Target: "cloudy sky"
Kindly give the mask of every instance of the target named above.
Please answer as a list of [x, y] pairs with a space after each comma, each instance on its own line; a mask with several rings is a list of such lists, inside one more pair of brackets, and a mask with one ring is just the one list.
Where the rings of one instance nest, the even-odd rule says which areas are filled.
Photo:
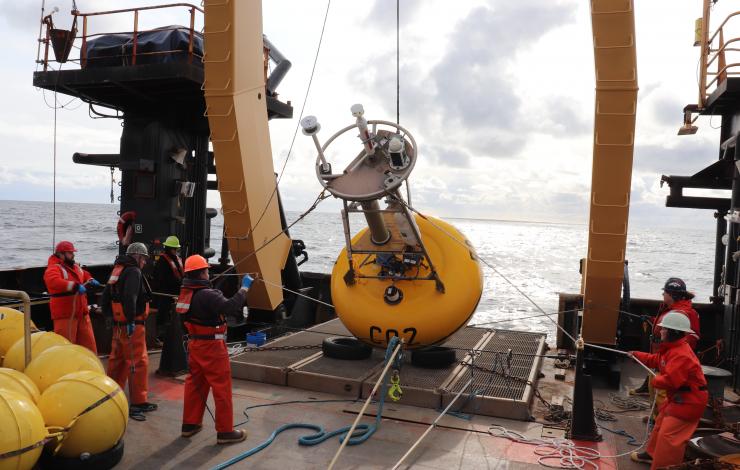
[[[591, 170], [594, 79], [589, 2], [582, 0], [469, 0], [452, 3], [442, 0], [401, 0], [401, 67], [400, 120], [419, 142], [420, 158], [411, 181], [413, 202], [420, 210], [445, 216], [584, 222], [587, 218]], [[668, 188], [659, 188], [660, 174], [691, 175], [716, 159], [719, 119], [700, 118], [697, 136], [676, 137], [684, 104], [696, 102], [698, 49], [692, 47], [694, 20], [700, 13], [701, 0], [651, 0], [636, 2], [639, 96], [631, 216], [633, 223], [678, 225], [686, 219], [711, 222], [711, 213], [664, 208]], [[306, 110], [320, 119], [323, 139], [353, 120], [348, 108], [354, 103], [364, 103], [367, 118], [395, 120], [395, 0], [365, 1], [333, 0]], [[54, 95], [33, 88], [40, 1], [1, 0], [0, 37], [4, 55], [0, 136], [4, 142], [0, 158], [0, 199], [52, 200]], [[117, 153], [120, 122], [89, 119], [87, 107], [59, 94], [57, 138], [57, 200], [107, 203], [110, 189], [109, 170], [73, 165], [72, 152]], [[279, 89], [282, 98], [293, 101], [296, 118], [301, 110], [326, 7], [324, 0], [270, 0], [264, 2], [264, 32], [294, 65]], [[313, 174], [314, 151], [310, 140], [298, 133], [280, 188], [288, 210], [305, 210], [321, 188]], [[284, 164], [297, 121], [272, 121], [271, 126], [272, 147], [276, 168]], [[103, 10], [157, 2], [105, 0], [77, 0], [80, 11]], [[149, 14], [143, 20], [153, 26], [187, 22], [186, 16], [166, 17]], [[46, 1], [47, 10], [59, 5], [58, 23], [63, 24], [72, 1]], [[132, 19], [123, 17], [117, 23], [100, 24], [113, 30], [127, 30]], [[729, 2], [718, 2], [714, 18], [726, 16]]]

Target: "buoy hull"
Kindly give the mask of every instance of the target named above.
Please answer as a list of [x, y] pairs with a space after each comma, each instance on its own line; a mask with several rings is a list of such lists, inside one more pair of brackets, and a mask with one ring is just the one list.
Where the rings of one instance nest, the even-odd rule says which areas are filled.
[[[26, 448], [41, 442], [47, 435], [42, 416], [35, 404], [29, 399], [14, 392], [4, 390], [0, 395], [0, 422], [2, 426], [2, 432], [0, 432], [0, 454]], [[40, 445], [15, 456], [0, 459], [0, 470], [29, 470], [34, 467], [44, 447]]]
[[[397, 280], [363, 278], [356, 275], [354, 284], [346, 284], [345, 278], [349, 265], [345, 248], [340, 254], [333, 268], [331, 282], [332, 299], [338, 316], [351, 333], [361, 340], [376, 347], [386, 347], [393, 335], [404, 338], [407, 348], [417, 348], [440, 343], [467, 324], [475, 310], [482, 294], [483, 282], [482, 270], [474, 248], [461, 232], [450, 224], [435, 218], [425, 219], [415, 216], [425, 246], [444, 286], [444, 292], [440, 292], [433, 280]], [[354, 255], [355, 272], [360, 275], [378, 275], [382, 268], [376, 262], [361, 263], [364, 256]], [[396, 303], [389, 303], [384, 296], [388, 287], [393, 285], [402, 292], [402, 299]], [[424, 277], [430, 273], [428, 267], [421, 266], [417, 277]], [[354, 236], [353, 241], [363, 236], [364, 230]], [[406, 275], [416, 275], [415, 268]]]
[[105, 370], [97, 356], [88, 349], [82, 346], [71, 344], [54, 346], [44, 351], [32, 360], [24, 372], [37, 386], [42, 394], [50, 386], [62, 377], [70, 373], [80, 371], [91, 371], [105, 374]]
[[[58, 454], [65, 457], [78, 457], [84, 453], [94, 455], [109, 450], [117, 444], [125, 432], [128, 420], [128, 403], [124, 394], [115, 381], [103, 374], [92, 371], [80, 371], [63, 376], [43, 392], [39, 400], [38, 407], [48, 427], [70, 427], [59, 449]], [[89, 411], [81, 415], [83, 411], [101, 401], [103, 401]]]
[[[71, 344], [66, 338], [53, 332], [48, 332], [42, 331], [31, 334], [31, 359], [37, 356], [44, 351], [54, 346]], [[25, 345], [24, 338], [21, 336], [6, 352], [2, 365], [4, 367], [13, 369], [23, 372], [25, 368]]]

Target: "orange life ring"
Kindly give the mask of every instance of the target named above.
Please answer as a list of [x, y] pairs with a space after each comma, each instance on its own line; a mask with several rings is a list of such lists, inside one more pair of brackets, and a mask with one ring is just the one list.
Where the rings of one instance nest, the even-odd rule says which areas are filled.
[[128, 211], [120, 215], [119, 220], [117, 224], [117, 235], [120, 243], [124, 245], [130, 244], [133, 233], [133, 223], [136, 217], [136, 211]]

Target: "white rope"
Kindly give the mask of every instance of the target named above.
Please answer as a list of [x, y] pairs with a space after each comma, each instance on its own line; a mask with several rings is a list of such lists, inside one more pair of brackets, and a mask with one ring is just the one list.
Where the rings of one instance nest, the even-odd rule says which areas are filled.
[[[538, 457], [538, 464], [548, 468], [565, 469], [583, 469], [587, 467], [598, 470], [599, 466], [596, 461], [607, 458], [616, 459], [638, 451], [645, 446], [650, 436], [650, 420], [647, 421], [645, 432], [645, 436], [638, 448], [614, 455], [604, 455], [596, 449], [577, 445], [570, 439], [555, 438], [551, 439], [530, 438], [518, 432], [507, 429], [499, 425], [491, 425], [488, 430], [489, 434], [495, 437], [504, 438], [520, 443], [536, 446], [534, 452]], [[656, 403], [654, 398], [651, 408], [651, 416]]]
[[473, 378], [471, 378], [457, 393], [447, 406], [429, 426], [425, 431], [391, 469], [394, 470], [398, 469], [402, 463], [416, 448], [421, 442], [436, 426], [438, 422], [449, 410], [462, 394], [473, 382]]
[[344, 439], [329, 465], [327, 470], [332, 470], [340, 455], [352, 436], [356, 427], [384, 379], [385, 376], [392, 365], [398, 353], [402, 347], [404, 342], [402, 338], [398, 343], [375, 384], [372, 390], [349, 430], [346, 434]]

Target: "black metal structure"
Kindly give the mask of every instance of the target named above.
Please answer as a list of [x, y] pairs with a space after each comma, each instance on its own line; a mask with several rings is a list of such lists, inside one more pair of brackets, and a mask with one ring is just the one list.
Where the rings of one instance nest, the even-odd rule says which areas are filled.
[[[80, 68], [67, 70], [44, 70], [34, 73], [34, 86], [76, 97], [89, 104], [92, 115], [122, 119], [122, 128], [119, 154], [97, 154], [75, 153], [73, 159], [76, 163], [120, 168], [122, 175], [119, 214], [134, 213], [132, 241], [144, 242], [156, 256], [168, 234], [180, 237], [182, 255], [200, 254], [210, 259], [217, 253], [210, 247], [210, 220], [217, 215], [217, 210], [206, 207], [207, 191], [218, 189], [218, 182], [208, 177], [216, 172], [213, 153], [209, 149], [210, 134], [203, 91], [204, 69], [200, 56], [176, 51], [164, 51], [155, 56], [140, 57], [138, 63], [128, 51], [125, 57], [114, 55], [110, 60], [85, 54], [81, 48]], [[271, 43], [265, 42], [269, 57], [278, 62], [278, 68], [267, 78], [266, 91], [268, 118], [292, 118], [292, 104], [280, 102], [275, 89], [290, 67], [290, 63]], [[313, 322], [316, 306], [308, 306], [295, 295], [287, 294], [285, 301], [275, 312], [254, 311], [257, 321], [284, 322], [292, 316], [294, 307], [298, 307], [298, 323]], [[293, 249], [283, 272], [283, 282], [289, 289], [299, 291], [304, 288], [296, 259], [306, 254], [300, 249]], [[228, 244], [224, 243], [215, 272], [226, 270], [229, 261]], [[237, 287], [229, 278], [218, 285], [227, 293]], [[281, 203], [280, 210], [283, 228], [287, 227]], [[201, 40], [195, 32], [196, 43]]]
[[[738, 373], [740, 369], [740, 341], [737, 334], [740, 323], [738, 292], [740, 288], [740, 275], [738, 251], [738, 237], [740, 233], [740, 219], [736, 216], [740, 210], [740, 172], [738, 168], [740, 153], [737, 142], [740, 131], [740, 77], [728, 77], [719, 83], [707, 100], [705, 107], [701, 109], [694, 105], [686, 106], [685, 111], [711, 116], [720, 116], [722, 120], [718, 160], [692, 176], [663, 176], [660, 182], [669, 184], [670, 193], [666, 200], [666, 207], [692, 208], [712, 210], [716, 221], [713, 287], [711, 308], [697, 309], [701, 315], [702, 343], [714, 343], [717, 339], [724, 342], [724, 353], [718, 360], [724, 360], [723, 366], [733, 372], [734, 388], [739, 388]], [[730, 191], [729, 197], [692, 197], [683, 195], [683, 188], [697, 188]]]

